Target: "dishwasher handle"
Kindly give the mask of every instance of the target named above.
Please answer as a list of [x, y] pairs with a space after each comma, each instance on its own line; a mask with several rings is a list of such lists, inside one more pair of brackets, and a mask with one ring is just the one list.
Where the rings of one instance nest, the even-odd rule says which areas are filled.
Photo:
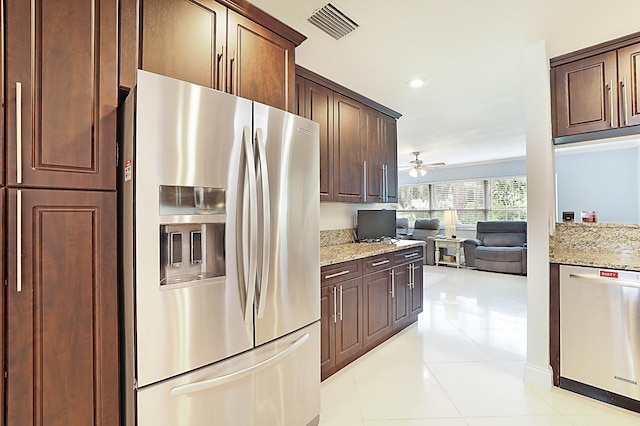
[[630, 287], [640, 289], [640, 283], [638, 282], [620, 279], [604, 278], [587, 274], [577, 274], [571, 273], [568, 277], [582, 279], [606, 285], [617, 287]]

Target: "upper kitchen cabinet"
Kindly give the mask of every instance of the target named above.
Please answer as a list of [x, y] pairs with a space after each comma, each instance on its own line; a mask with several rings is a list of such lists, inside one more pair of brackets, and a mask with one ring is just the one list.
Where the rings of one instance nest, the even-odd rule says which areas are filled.
[[233, 11], [228, 12], [228, 53], [227, 62], [228, 66], [227, 91], [235, 95], [249, 99], [291, 112], [295, 112], [295, 44]]
[[6, 140], [6, 185], [11, 186], [116, 190], [117, 32], [117, 1], [60, 0], [55, 2], [35, 2], [20, 0], [5, 0], [5, 28]]
[[220, 90], [225, 90], [223, 75], [225, 64], [226, 28], [227, 8], [214, 1], [200, 0], [199, 2], [182, 0], [142, 0], [140, 4], [141, 14], [141, 60], [141, 69]]
[[320, 201], [335, 201], [364, 203], [397, 202], [397, 133], [396, 121], [400, 114], [310, 71], [298, 66], [296, 70], [296, 80], [302, 94], [298, 95], [299, 114], [320, 124]]
[[244, 0], [139, 0], [140, 6], [136, 10], [136, 0], [121, 0], [120, 27], [120, 87], [127, 89], [135, 84], [135, 70], [138, 68], [230, 93], [295, 113], [295, 47], [305, 40], [304, 36]]
[[333, 150], [334, 200], [348, 202], [366, 202], [367, 165], [363, 158], [363, 148], [365, 128], [365, 106], [351, 99], [336, 93], [334, 97], [334, 145]]
[[617, 50], [619, 80], [621, 84], [620, 87], [621, 109], [620, 113], [622, 124], [627, 126], [640, 125], [640, 43]]
[[628, 36], [555, 58], [550, 61], [551, 69], [553, 136], [557, 143], [622, 136], [640, 133], [640, 122], [638, 77], [640, 77], [640, 32]]

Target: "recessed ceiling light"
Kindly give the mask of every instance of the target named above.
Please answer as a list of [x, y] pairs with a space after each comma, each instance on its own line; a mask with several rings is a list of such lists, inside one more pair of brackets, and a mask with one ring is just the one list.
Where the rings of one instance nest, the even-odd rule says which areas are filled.
[[424, 86], [426, 83], [423, 79], [417, 78], [408, 82], [407, 85], [412, 88], [418, 88]]

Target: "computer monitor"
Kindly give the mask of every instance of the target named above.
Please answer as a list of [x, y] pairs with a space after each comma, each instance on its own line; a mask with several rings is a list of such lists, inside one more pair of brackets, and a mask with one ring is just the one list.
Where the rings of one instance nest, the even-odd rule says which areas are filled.
[[357, 215], [357, 234], [358, 240], [366, 240], [371, 239], [378, 240], [384, 237], [388, 237], [395, 238], [396, 234], [396, 210], [358, 210]]

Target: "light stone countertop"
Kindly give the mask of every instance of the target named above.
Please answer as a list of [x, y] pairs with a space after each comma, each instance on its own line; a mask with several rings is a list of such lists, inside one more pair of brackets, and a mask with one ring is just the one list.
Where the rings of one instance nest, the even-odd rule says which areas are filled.
[[401, 250], [408, 248], [420, 246], [424, 246], [426, 243], [420, 240], [399, 240], [394, 243], [389, 242], [373, 243], [350, 243], [322, 246], [320, 248], [320, 267], [368, 257]]
[[580, 223], [557, 223], [555, 233], [549, 238], [549, 258], [552, 263], [636, 271], [640, 271], [640, 224]]

